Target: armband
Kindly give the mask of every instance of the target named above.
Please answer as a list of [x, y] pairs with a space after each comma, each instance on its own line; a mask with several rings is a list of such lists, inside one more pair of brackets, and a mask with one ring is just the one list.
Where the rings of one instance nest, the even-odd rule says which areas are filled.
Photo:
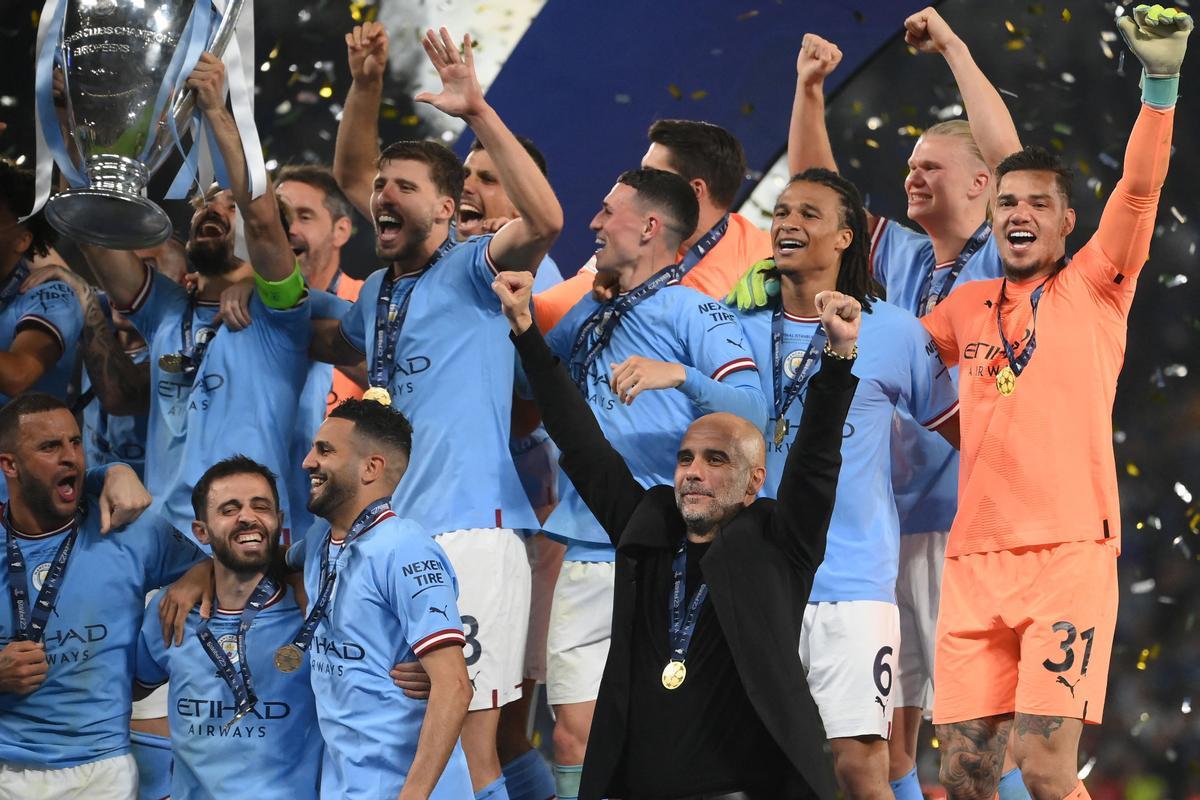
[[255, 283], [257, 291], [262, 301], [267, 307], [278, 310], [290, 309], [296, 306], [305, 294], [306, 287], [297, 259], [293, 272], [285, 279], [278, 281], [268, 281], [255, 271]]

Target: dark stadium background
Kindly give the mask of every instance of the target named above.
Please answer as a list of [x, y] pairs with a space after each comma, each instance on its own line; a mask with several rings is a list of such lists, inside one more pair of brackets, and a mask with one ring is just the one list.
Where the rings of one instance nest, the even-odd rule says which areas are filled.
[[[1085, 731], [1082, 756], [1094, 798], [1139, 800], [1200, 795], [1200, 674], [1200, 500], [1200, 399], [1196, 345], [1200, 340], [1200, 274], [1195, 267], [1200, 234], [1197, 177], [1200, 173], [1200, 51], [1185, 63], [1175, 134], [1176, 150], [1160, 210], [1151, 261], [1142, 275], [1130, 322], [1127, 356], [1113, 415], [1124, 522], [1120, 615], [1104, 725]], [[611, 53], [611, 62], [594, 62], [593, 73], [571, 68], [571, 39], [538, 84], [525, 81], [524, 108], [506, 99], [502, 114], [537, 120], [539, 101], [565, 86], [612, 81], [615, 65], [635, 57], [644, 74], [604, 108], [557, 106], [552, 111], [574, 150], [551, 155], [551, 177], [569, 212], [568, 229], [587, 225], [580, 213], [600, 197], [583, 176], [589, 161], [604, 157], [632, 165], [644, 149], [641, 132], [655, 115], [726, 120], [735, 105], [749, 121], [737, 128], [753, 158], [747, 194], [784, 147], [796, 48], [804, 31], [828, 32], [849, 53], [835, 78], [842, 83], [829, 105], [829, 126], [841, 169], [859, 185], [874, 211], [903, 219], [905, 158], [920, 131], [960, 102], [942, 59], [912, 54], [895, 35], [914, 3], [889, 0], [838, 4], [776, 0], [702, 0], [686, 4], [686, 14], [711, 21], [703, 47], [646, 23], [652, 5], [626, 0], [604, 4], [604, 14], [630, 23], [592, 31], [586, 46]], [[945, 0], [938, 8], [968, 44], [983, 69], [1004, 94], [1024, 142], [1053, 147], [1076, 171], [1077, 247], [1082, 245], [1118, 175], [1125, 141], [1138, 109], [1137, 64], [1115, 35], [1115, 2], [1036, 2], [1012, 0]], [[276, 67], [258, 74], [257, 119], [268, 157], [280, 163], [330, 160], [336, 121], [333, 113], [349, 85], [341, 33], [377, 9], [371, 1], [257, 0], [256, 58]], [[37, 2], [6, 0], [0, 4], [0, 123], [0, 157], [33, 159], [32, 61]], [[393, 83], [381, 127], [385, 139], [441, 134], [415, 112], [400, 82]], [[550, 0], [529, 34], [544, 38], [522, 43], [511, 67], [525, 69], [559, 27], [579, 23], [563, 10], [569, 0]], [[721, 75], [726, 65], [764, 65], [759, 86], [746, 80], [683, 83], [676, 75]], [[374, 268], [368, 225], [363, 221], [344, 263], [356, 275]], [[576, 229], [553, 252], [570, 273], [581, 257]], [[423, 14], [484, 12], [483, 4], [415, 3]], [[505, 70], [492, 92], [508, 98], [519, 79]], [[936, 781], [936, 759], [928, 755], [921, 768], [927, 784]], [[179, 230], [186, 231], [187, 209], [170, 208]], [[659, 43], [651, 51], [629, 50], [632, 39]], [[614, 151], [614, 128], [622, 128], [623, 144]], [[521, 127], [537, 140], [551, 134]], [[487, 30], [471, 31], [487, 45]]]

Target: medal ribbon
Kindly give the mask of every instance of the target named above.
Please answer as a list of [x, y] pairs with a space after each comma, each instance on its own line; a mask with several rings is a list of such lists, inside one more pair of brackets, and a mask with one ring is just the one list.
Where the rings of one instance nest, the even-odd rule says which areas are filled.
[[801, 363], [787, 387], [782, 387], [783, 367], [782, 341], [783, 335], [783, 312], [781, 303], [772, 314], [772, 346], [774, 393], [774, 404], [776, 420], [783, 420], [789, 407], [806, 385], [812, 374], [826, 343], [827, 337], [823, 327], [818, 323], [805, 352]]
[[213, 335], [198, 343], [194, 341], [193, 330], [193, 323], [197, 305], [196, 290], [189, 291], [188, 306], [181, 320], [181, 342], [182, 346], [179, 354], [183, 365], [182, 372], [191, 376], [194, 383], [207, 350], [221, 326], [220, 320], [211, 328]]
[[1019, 376], [1030, 361], [1036, 348], [1036, 332], [1038, 305], [1048, 282], [1070, 261], [1065, 255], [1056, 268], [1030, 295], [1030, 301], [1032, 309], [1032, 330], [1028, 341], [1018, 356], [1015, 352], [1014, 345], [1005, 337], [1001, 310], [1005, 301], [1006, 293], [1007, 277], [1003, 279], [999, 299], [996, 303], [996, 316], [998, 332], [1001, 341], [1009, 364], [1015, 376]]
[[20, 287], [30, 273], [30, 267], [28, 261], [21, 259], [7, 281], [0, 290], [0, 312], [4, 312], [18, 294]]
[[[577, 334], [569, 355], [569, 368], [575, 383], [586, 398], [589, 370], [609, 342], [624, 315], [632, 311], [638, 304], [651, 297], [664, 287], [676, 283], [683, 274], [680, 264], [674, 264], [659, 271], [636, 288], [605, 303], [586, 320]], [[580, 360], [579, 355], [594, 332], [595, 340]]]
[[[396, 370], [395, 351], [408, 310], [409, 303], [418, 277], [434, 266], [455, 244], [449, 237], [435, 252], [423, 268], [414, 275], [394, 276], [389, 268], [381, 284], [377, 300], [376, 311], [373, 356], [369, 382], [372, 387], [389, 388]], [[396, 284], [405, 278], [413, 278], [397, 306]]]
[[319, 623], [325, 614], [331, 597], [337, 574], [337, 564], [346, 548], [383, 515], [391, 510], [390, 498], [382, 498], [369, 505], [354, 522], [341, 543], [337, 558], [331, 569], [329, 556], [332, 534], [332, 529], [327, 533], [322, 548], [321, 573], [321, 584], [316, 601], [290, 645], [303, 653], [309, 646]]
[[961, 272], [970, 259], [986, 242], [992, 233], [991, 224], [985, 221], [968, 240], [957, 257], [937, 292], [933, 293], [933, 280], [936, 265], [931, 265], [927, 279], [925, 291], [917, 305], [921, 309], [920, 316], [925, 316], [948, 295]]
[[202, 618], [197, 627], [196, 634], [205, 652], [216, 667], [219, 675], [229, 687], [235, 700], [235, 717], [227, 724], [232, 725], [252, 710], [257, 701], [250, 671], [246, 637], [254, 619], [279, 589], [271, 576], [264, 575], [250, 597], [241, 615], [236, 635], [238, 658], [238, 669], [234, 668], [230, 657], [221, 646], [209, 629], [209, 620]]
[[729, 214], [725, 214], [697, 243], [692, 246], [680, 261], [678, 265], [680, 269], [679, 280], [688, 273], [723, 237], [727, 231], [730, 219]]
[[10, 594], [14, 609], [15, 626], [14, 641], [30, 641], [37, 643], [43, 640], [47, 622], [56, 605], [69, 558], [75, 544], [82, 515], [78, 512], [68, 534], [58, 548], [32, 609], [30, 610], [25, 559], [17, 543], [7, 506], [3, 515], [3, 523], [6, 533], [7, 569]]
[[674, 584], [670, 599], [670, 622], [668, 638], [671, 651], [669, 661], [685, 662], [701, 608], [707, 596], [708, 588], [707, 583], [702, 583], [688, 605], [685, 617], [683, 611], [686, 586], [687, 537], [681, 543], [672, 562]]

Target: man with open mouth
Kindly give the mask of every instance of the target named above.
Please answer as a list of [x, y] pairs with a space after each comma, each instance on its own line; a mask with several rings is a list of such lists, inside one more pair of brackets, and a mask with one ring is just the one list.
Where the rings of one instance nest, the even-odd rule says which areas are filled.
[[0, 409], [0, 466], [11, 497], [0, 518], [6, 540], [6, 569], [0, 572], [0, 737], [0, 799], [53, 796], [96, 796], [135, 799], [138, 776], [130, 748], [131, 665], [146, 592], [178, 578], [189, 567], [204, 558], [199, 549], [154, 514], [145, 514], [123, 530], [109, 533], [109, 528], [125, 520], [114, 516], [110, 500], [99, 492], [99, 484], [129, 478], [144, 497], [144, 491], [129, 466], [117, 464], [86, 474], [82, 435], [68, 407], [46, 394], [26, 393]]

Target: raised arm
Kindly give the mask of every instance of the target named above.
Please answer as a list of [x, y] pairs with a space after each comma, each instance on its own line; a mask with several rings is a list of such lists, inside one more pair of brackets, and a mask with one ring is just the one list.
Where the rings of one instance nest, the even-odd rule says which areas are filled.
[[779, 485], [772, 529], [782, 546], [800, 569], [813, 574], [823, 559], [828, 527], [834, 504], [841, 463], [841, 452], [844, 424], [859, 380], [851, 373], [860, 323], [861, 307], [852, 297], [835, 292], [821, 292], [815, 300], [830, 341], [819, 371], [809, 382], [801, 420], [795, 441], [790, 450]]
[[1001, 96], [974, 61], [967, 46], [953, 31], [937, 11], [929, 7], [909, 17], [905, 22], [905, 41], [924, 53], [939, 53], [944, 57], [952, 72], [963, 100], [971, 132], [989, 169], [994, 169], [1003, 158], [1021, 149], [1021, 143], [1011, 116]]
[[789, 174], [793, 175], [810, 168], [824, 168], [836, 172], [837, 168], [825, 123], [824, 80], [840, 63], [843, 54], [836, 45], [815, 34], [804, 34], [797, 60], [797, 81], [789, 128], [787, 153]]
[[62, 266], [50, 265], [34, 271], [22, 287], [23, 291], [50, 281], [60, 281], [72, 288], [79, 303], [83, 319], [81, 342], [83, 361], [96, 396], [105, 412], [114, 415], [127, 415], [147, 413], [150, 403], [150, 372], [149, 363], [136, 364], [121, 346], [109, 316], [92, 287], [73, 272]]
[[[1128, 45], [1143, 65], [1143, 104], [1127, 144], [1122, 176], [1106, 203], [1097, 232], [1088, 244], [1098, 246], [1117, 273], [1134, 278], [1148, 258], [1161, 191], [1169, 166], [1179, 70], [1185, 53], [1187, 38], [1193, 26], [1191, 18], [1184, 14], [1156, 15], [1153, 21], [1146, 6], [1138, 6], [1130, 17], [1122, 17], [1118, 26]], [[1103, 285], [1112, 286], [1114, 276], [1106, 276]]]
[[146, 288], [148, 268], [134, 252], [111, 250], [82, 243], [77, 243], [99, 284], [105, 291], [114, 305], [119, 309], [128, 309], [134, 307], [137, 302], [139, 294]]
[[[256, 273], [265, 281], [277, 283], [299, 275], [297, 263], [282, 223], [274, 190], [269, 181], [265, 192], [255, 199], [250, 196], [249, 177], [240, 135], [234, 118], [226, 107], [224, 98], [225, 68], [222, 62], [210, 53], [204, 53], [185, 84], [195, 90], [198, 105], [210, 125], [228, 172], [232, 194], [243, 219], [250, 261]], [[292, 301], [280, 307], [289, 307], [295, 304], [299, 293], [295, 287], [289, 287], [288, 297]]]
[[533, 322], [529, 306], [533, 275], [525, 272], [505, 272], [498, 275], [493, 286], [512, 329], [512, 337], [547, 430], [561, 452], [560, 463], [580, 495], [616, 546], [625, 527], [645, 492], [635, 479], [621, 456], [606, 439], [591, 409], [581, 395], [565, 368], [549, 349]]
[[388, 37], [383, 25], [377, 22], [368, 22], [355, 28], [345, 37], [352, 82], [345, 101], [338, 129], [332, 170], [339, 187], [357, 210], [367, 218], [371, 218], [370, 202], [379, 154], [378, 135], [378, 116], [382, 97], [384, 76], [388, 61]]
[[442, 28], [439, 33], [428, 31], [422, 43], [431, 62], [437, 69], [443, 85], [440, 94], [422, 93], [413, 98], [419, 102], [429, 103], [445, 113], [462, 118], [469, 126], [493, 160], [502, 185], [520, 216], [507, 223], [494, 237], [489, 247], [489, 256], [496, 268], [534, 271], [561, 231], [563, 224], [563, 212], [550, 185], [533, 160], [485, 99], [476, 76], [470, 37], [464, 37], [461, 55], [446, 29]]

